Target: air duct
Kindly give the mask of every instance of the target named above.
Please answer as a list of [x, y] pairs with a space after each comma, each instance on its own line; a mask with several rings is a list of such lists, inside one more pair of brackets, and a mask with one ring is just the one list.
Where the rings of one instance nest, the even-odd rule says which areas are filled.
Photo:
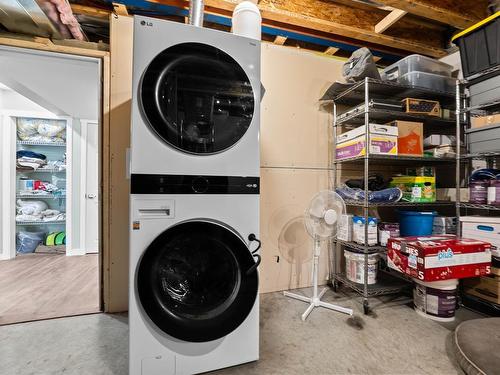
[[204, 0], [190, 0], [189, 19], [189, 24], [199, 27], [203, 27], [204, 11]]

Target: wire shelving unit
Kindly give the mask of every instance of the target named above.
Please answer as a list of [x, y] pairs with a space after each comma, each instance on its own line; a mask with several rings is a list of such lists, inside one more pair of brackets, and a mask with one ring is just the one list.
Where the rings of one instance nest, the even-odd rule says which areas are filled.
[[[465, 119], [458, 116], [447, 118], [411, 114], [398, 111], [375, 109], [370, 104], [372, 99], [388, 99], [395, 100], [409, 98], [417, 98], [437, 100], [446, 108], [456, 108], [456, 102], [463, 99], [460, 94], [457, 98], [455, 93], [443, 92], [403, 85], [397, 83], [366, 78], [337, 95], [333, 100], [333, 159], [332, 163], [333, 179], [333, 191], [339, 184], [339, 166], [346, 164], [356, 164], [363, 167], [364, 181], [368, 181], [370, 170], [374, 165], [383, 166], [448, 165], [452, 166], [458, 163], [457, 157], [445, 157], [441, 158], [425, 157], [372, 155], [367, 146], [365, 156], [336, 160], [337, 136], [340, 128], [348, 129], [361, 126], [365, 126], [365, 145], [370, 145], [369, 122], [386, 123], [395, 120], [406, 120], [423, 122], [425, 128], [443, 132], [443, 128], [449, 134], [454, 132], [457, 119], [460, 125], [464, 124]], [[371, 246], [367, 244], [369, 226], [365, 226], [365, 244], [334, 240], [333, 263], [331, 278], [335, 289], [341, 284], [358, 293], [363, 299], [363, 309], [365, 314], [370, 312], [369, 297], [398, 293], [410, 287], [409, 279], [393, 272], [379, 272], [377, 283], [372, 285], [368, 285], [368, 256], [372, 254], [381, 253], [387, 250], [382, 246]], [[358, 201], [346, 200], [346, 207], [359, 207], [363, 209], [363, 215], [367, 224], [370, 209], [380, 207], [447, 207], [452, 208], [456, 206], [455, 202], [449, 201], [438, 201], [430, 203], [400, 202], [368, 202], [368, 184], [365, 183], [364, 200]], [[337, 247], [345, 248], [358, 253], [364, 254], [364, 283], [360, 284], [348, 280], [344, 272], [340, 271], [340, 263], [338, 257], [339, 252]], [[350, 107], [339, 115], [339, 106]], [[452, 114], [457, 112], [453, 109]]]

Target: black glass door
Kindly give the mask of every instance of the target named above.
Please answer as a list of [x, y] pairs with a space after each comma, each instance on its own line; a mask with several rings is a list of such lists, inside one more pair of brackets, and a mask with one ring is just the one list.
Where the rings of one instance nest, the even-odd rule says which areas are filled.
[[210, 154], [220, 152], [229, 148], [241, 139], [250, 125], [254, 111], [254, 96], [251, 84], [246, 74], [239, 64], [230, 56], [216, 47], [198, 43], [183, 43], [168, 48], [154, 58], [143, 75], [140, 94], [143, 112], [152, 128], [162, 140], [181, 151], [198, 154]]
[[227, 335], [239, 326], [246, 318], [254, 305], [258, 289], [258, 276], [256, 271], [247, 272], [255, 263], [245, 243], [235, 234], [221, 225], [209, 222], [194, 221], [180, 224], [168, 229], [155, 239], [146, 250], [137, 268], [137, 291], [143, 308], [153, 322], [167, 334], [184, 341], [199, 342], [211, 341]]

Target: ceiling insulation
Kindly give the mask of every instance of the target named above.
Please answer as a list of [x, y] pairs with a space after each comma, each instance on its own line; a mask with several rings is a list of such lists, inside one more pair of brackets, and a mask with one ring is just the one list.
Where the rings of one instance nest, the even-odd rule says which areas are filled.
[[0, 0], [0, 22], [5, 28], [11, 32], [26, 34], [55, 39], [71, 39], [86, 40], [78, 22], [72, 13], [71, 8], [67, 0]]

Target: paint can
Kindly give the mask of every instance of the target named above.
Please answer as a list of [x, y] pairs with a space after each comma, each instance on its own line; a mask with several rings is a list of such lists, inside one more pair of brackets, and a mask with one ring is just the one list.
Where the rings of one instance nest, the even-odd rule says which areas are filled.
[[424, 282], [420, 280], [414, 279], [414, 291], [413, 289], [414, 307], [415, 311], [420, 315], [436, 321], [447, 322], [454, 321], [455, 317], [456, 304], [457, 300], [457, 291], [458, 279], [429, 282]]

